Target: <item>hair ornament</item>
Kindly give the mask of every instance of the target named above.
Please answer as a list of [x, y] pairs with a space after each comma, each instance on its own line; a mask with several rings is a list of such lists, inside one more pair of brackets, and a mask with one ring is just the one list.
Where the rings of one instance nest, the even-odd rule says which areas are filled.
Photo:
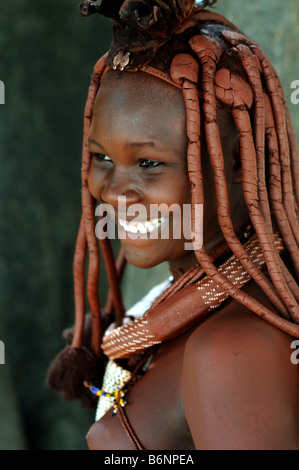
[[114, 57], [113, 62], [113, 70], [115, 70], [119, 68], [120, 71], [123, 71], [130, 61], [130, 52], [124, 53], [121, 51]]
[[[214, 4], [218, 0], [203, 0], [199, 1], [191, 0], [167, 0], [169, 1], [157, 0], [153, 1], [149, 0], [102, 0], [94, 1], [86, 0], [79, 5], [79, 12], [82, 17], [86, 17], [96, 13], [109, 18], [114, 22], [113, 35], [112, 42], [108, 56], [108, 64], [115, 69], [116, 62], [121, 61], [123, 56], [125, 57], [124, 62], [125, 66], [116, 65], [120, 70], [129, 69], [134, 70], [150, 62], [160, 47], [167, 42], [175, 31], [191, 14], [195, 9], [199, 11]], [[130, 50], [130, 57], [127, 55]]]

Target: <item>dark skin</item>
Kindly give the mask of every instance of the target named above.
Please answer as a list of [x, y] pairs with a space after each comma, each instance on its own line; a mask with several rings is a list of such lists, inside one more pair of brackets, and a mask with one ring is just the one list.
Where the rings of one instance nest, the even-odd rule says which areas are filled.
[[[298, 449], [298, 408], [299, 398], [298, 367], [290, 361], [292, 339], [231, 299], [215, 314], [178, 337], [161, 345], [153, 358], [149, 369], [130, 391], [127, 398], [126, 413], [137, 435], [145, 449], [183, 450], [198, 449]], [[145, 205], [175, 202], [181, 206], [190, 202], [190, 187], [187, 175], [186, 159], [185, 112], [180, 90], [154, 78], [140, 73], [123, 75], [121, 80], [117, 72], [110, 72], [104, 79], [96, 101], [90, 136], [90, 150], [93, 156], [89, 182], [90, 191], [97, 200], [116, 206], [117, 196], [126, 195], [128, 206], [137, 202]], [[195, 254], [184, 249], [184, 240], [140, 240], [123, 240], [124, 252], [129, 262], [142, 268], [148, 268], [169, 260], [170, 269], [178, 275], [196, 262]], [[230, 207], [236, 232], [240, 233], [247, 221], [246, 210], [243, 201], [239, 170], [235, 163], [237, 159], [238, 138], [225, 113], [219, 112], [220, 125], [230, 191]], [[90, 449], [120, 450], [133, 449], [119, 421], [108, 412], [103, 418], [92, 426], [87, 436]], [[216, 203], [213, 188], [213, 178], [205, 150], [203, 150], [203, 168], [205, 191], [204, 242], [208, 252], [223, 239], [216, 221]], [[250, 283], [244, 289], [265, 305], [272, 307], [257, 286]]]

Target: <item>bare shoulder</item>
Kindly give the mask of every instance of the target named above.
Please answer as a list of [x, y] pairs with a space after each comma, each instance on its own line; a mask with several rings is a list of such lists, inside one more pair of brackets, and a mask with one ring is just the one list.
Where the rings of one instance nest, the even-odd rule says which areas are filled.
[[297, 433], [299, 392], [298, 367], [291, 362], [291, 344], [293, 339], [243, 307], [233, 302], [230, 307], [225, 308], [208, 319], [190, 335], [185, 347], [183, 384], [185, 401], [185, 413], [195, 444], [197, 448], [268, 449], [296, 449], [298, 445], [298, 437]]
[[186, 345], [186, 354], [197, 354], [199, 346], [202, 356], [202, 351], [218, 354], [238, 355], [244, 356], [252, 354], [257, 357], [262, 354], [264, 356], [266, 352], [271, 355], [278, 354], [280, 358], [277, 364], [284, 363], [285, 358], [290, 364], [291, 346], [293, 338], [267, 322], [242, 306], [237, 305], [235, 302], [232, 308], [227, 308], [213, 315], [195, 329], [190, 336]]

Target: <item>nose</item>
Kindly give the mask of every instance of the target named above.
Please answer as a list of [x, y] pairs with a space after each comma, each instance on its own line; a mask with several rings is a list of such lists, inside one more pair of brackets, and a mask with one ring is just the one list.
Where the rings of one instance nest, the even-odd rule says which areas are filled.
[[142, 192], [138, 185], [137, 181], [133, 177], [129, 171], [123, 170], [116, 170], [107, 177], [104, 183], [101, 195], [101, 199], [102, 201], [115, 207], [117, 207], [121, 200], [121, 205], [126, 205], [127, 207], [133, 204], [140, 203], [142, 199]]

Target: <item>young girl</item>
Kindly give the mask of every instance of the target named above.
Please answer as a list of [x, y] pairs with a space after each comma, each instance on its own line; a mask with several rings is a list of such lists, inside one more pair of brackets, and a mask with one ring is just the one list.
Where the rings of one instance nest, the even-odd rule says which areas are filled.
[[[76, 319], [72, 345], [66, 348], [53, 364], [48, 376], [48, 385], [72, 399], [89, 395], [98, 399], [96, 420], [86, 438], [91, 449], [121, 449], [175, 450], [206, 449], [298, 449], [298, 369], [292, 355], [299, 333], [299, 298], [298, 161], [295, 139], [280, 82], [270, 62], [258, 47], [225, 18], [203, 8], [215, 2], [173, 1], [106, 1], [98, 2], [85, 1], [80, 7], [81, 15], [100, 13], [115, 20], [114, 35], [110, 51], [96, 64], [86, 105], [82, 173], [82, 216], [74, 262]], [[119, 286], [125, 262], [140, 268], [150, 268], [169, 261], [171, 278], [149, 293], [136, 307], [125, 313]], [[92, 325], [91, 352], [84, 346], [84, 267], [87, 247], [89, 263], [87, 289]], [[103, 206], [116, 222], [122, 249], [115, 263], [104, 228], [109, 222], [103, 216]], [[104, 257], [110, 288], [106, 307], [101, 310], [98, 295], [99, 243]], [[95, 200], [99, 203], [100, 225], [95, 222]]]

